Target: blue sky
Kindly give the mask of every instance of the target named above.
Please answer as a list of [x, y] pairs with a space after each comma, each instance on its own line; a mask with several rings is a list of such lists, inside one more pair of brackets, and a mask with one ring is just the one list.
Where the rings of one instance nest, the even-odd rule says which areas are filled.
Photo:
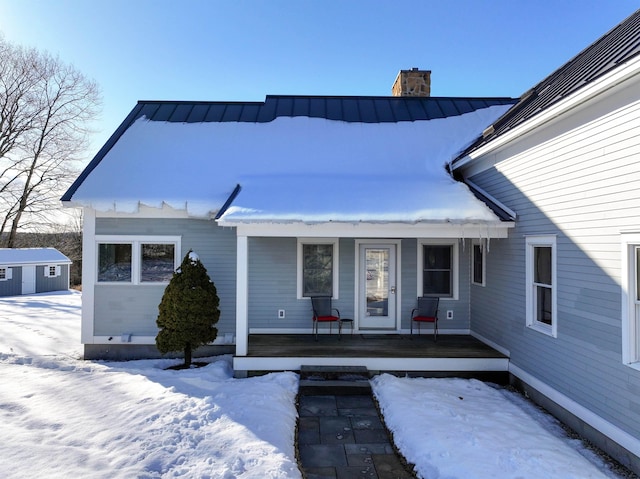
[[556, 69], [639, 8], [640, 0], [425, 0], [421, 1], [363, 0], [263, 0], [0, 0], [0, 31], [9, 42], [49, 51], [99, 83], [103, 94], [103, 111], [89, 156], [93, 155], [139, 100], [263, 100], [266, 94], [363, 95], [388, 95], [398, 70], [415, 67], [432, 70], [432, 96], [518, 96]]

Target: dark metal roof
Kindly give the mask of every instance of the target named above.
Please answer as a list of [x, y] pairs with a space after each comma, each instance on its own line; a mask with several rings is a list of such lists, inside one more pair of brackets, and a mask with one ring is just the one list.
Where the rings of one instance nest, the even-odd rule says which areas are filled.
[[640, 54], [640, 9], [625, 20], [560, 68], [524, 94], [516, 105], [508, 111], [500, 118], [459, 157], [460, 158], [528, 120], [622, 64]]
[[350, 122], [377, 123], [424, 120], [428, 120], [460, 115], [491, 106], [511, 104], [516, 100], [509, 98], [457, 98], [435, 97], [380, 97], [354, 96], [350, 97], [330, 96], [302, 96], [268, 95], [264, 102], [210, 102], [142, 101], [135, 107], [133, 121], [143, 116], [152, 121], [185, 122], [269, 122], [278, 117], [293, 117], [302, 116]]
[[269, 122], [278, 117], [304, 116], [349, 122], [376, 123], [428, 120], [460, 115], [495, 105], [508, 105], [516, 103], [517, 99], [503, 97], [491, 98], [402, 97], [350, 96], [300, 96], [268, 95], [264, 102], [216, 102], [194, 101], [139, 101], [126, 118], [64, 195], [61, 201], [71, 201], [73, 194], [91, 172], [130, 126], [138, 119], [144, 117], [152, 121], [159, 121], [189, 123], [204, 122]]

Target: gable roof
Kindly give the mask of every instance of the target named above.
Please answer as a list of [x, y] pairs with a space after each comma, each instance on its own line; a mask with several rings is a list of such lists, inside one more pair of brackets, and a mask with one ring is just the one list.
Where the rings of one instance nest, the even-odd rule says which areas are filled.
[[594, 43], [585, 49], [564, 65], [522, 95], [518, 103], [486, 129], [456, 160], [463, 158], [473, 151], [501, 136], [544, 111], [640, 54], [640, 10], [638, 10]]
[[0, 265], [5, 266], [32, 265], [36, 264], [40, 265], [45, 264], [71, 264], [71, 260], [55, 248], [0, 248]]
[[268, 96], [265, 102], [139, 102], [126, 119], [67, 192], [61, 200], [103, 211], [134, 212], [142, 205], [186, 210], [190, 216], [215, 217], [225, 224], [256, 222], [415, 222], [495, 223], [501, 220], [464, 186], [451, 179], [444, 166], [489, 124], [505, 112], [516, 100], [504, 98], [312, 97]]

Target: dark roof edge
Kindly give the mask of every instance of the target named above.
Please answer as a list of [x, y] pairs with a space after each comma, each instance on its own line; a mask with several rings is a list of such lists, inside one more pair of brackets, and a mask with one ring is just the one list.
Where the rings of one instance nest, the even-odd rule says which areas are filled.
[[462, 180], [461, 182], [465, 184], [476, 197], [478, 199], [487, 205], [499, 218], [502, 222], [512, 222], [516, 220], [517, 214], [512, 210], [507, 207], [469, 180]]
[[233, 104], [244, 105], [249, 104], [260, 105], [264, 104], [267, 100], [277, 98], [300, 98], [323, 99], [396, 99], [404, 101], [408, 100], [423, 101], [428, 99], [441, 100], [483, 100], [506, 101], [517, 100], [517, 98], [506, 96], [435, 96], [421, 97], [417, 96], [413, 97], [405, 96], [379, 95], [314, 95], [292, 94], [267, 94], [264, 101], [249, 101], [233, 100], [229, 101], [219, 100], [214, 101], [202, 100], [139, 100], [138, 104], [186, 104], [190, 105], [201, 104]]
[[[490, 143], [520, 124], [525, 123], [554, 105], [581, 90], [594, 81], [611, 72], [640, 54], [640, 49], [628, 47], [626, 43], [637, 42], [638, 32], [637, 24], [640, 10], [637, 10], [609, 30], [522, 94], [518, 103], [508, 110], [491, 125], [468, 147], [457, 156], [451, 163], [451, 169], [457, 169], [455, 165], [481, 146]], [[619, 56], [609, 57], [600, 53], [603, 47], [608, 42], [617, 42], [618, 46], [624, 47], [624, 53], [615, 52]], [[600, 61], [606, 59], [605, 67], [593, 66], [579, 70], [583, 75], [574, 74], [571, 69], [579, 65], [584, 59], [594, 65], [594, 58]], [[546, 90], [556, 90], [559, 85], [563, 86], [565, 91], [560, 97], [545, 98]], [[521, 123], [509, 124], [513, 119], [518, 119], [519, 115]], [[533, 112], [527, 112], [527, 108], [538, 106]]]
[[237, 184], [233, 191], [222, 207], [220, 209], [216, 215], [214, 219], [217, 220], [224, 214], [231, 205], [239, 193], [241, 189], [241, 185]]
[[144, 103], [139, 101], [124, 120], [97, 153], [87, 166], [64, 194], [61, 199], [62, 202], [70, 202], [76, 191], [88, 176], [100, 163], [104, 157], [124, 133], [138, 117]]

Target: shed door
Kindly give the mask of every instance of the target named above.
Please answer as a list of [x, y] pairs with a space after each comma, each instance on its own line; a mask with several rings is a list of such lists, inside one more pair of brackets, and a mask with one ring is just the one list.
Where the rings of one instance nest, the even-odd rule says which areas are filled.
[[22, 294], [32, 294], [36, 292], [36, 266], [22, 266]]

